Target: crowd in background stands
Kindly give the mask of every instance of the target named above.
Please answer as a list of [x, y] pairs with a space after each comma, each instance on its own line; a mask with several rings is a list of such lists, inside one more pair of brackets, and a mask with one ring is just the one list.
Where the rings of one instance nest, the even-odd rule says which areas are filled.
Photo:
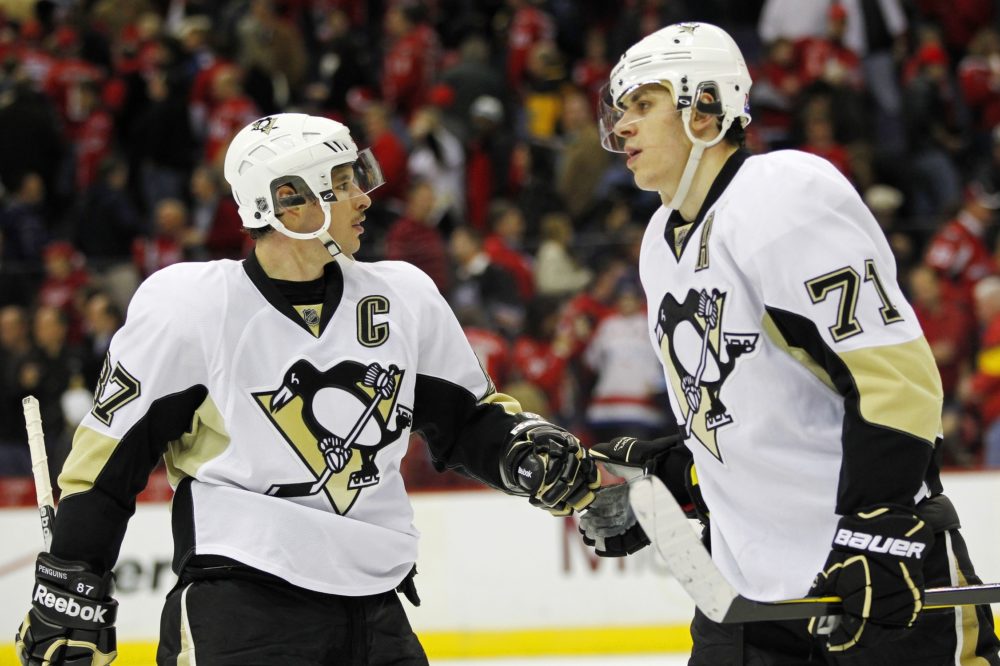
[[[754, 79], [747, 147], [755, 153], [793, 147], [826, 157], [854, 184], [884, 228], [898, 262], [898, 281], [910, 296], [940, 367], [946, 393], [944, 464], [961, 466], [1000, 465], [1000, 289], [996, 221], [1000, 205], [1000, 14], [995, 0], [626, 0], [615, 2], [560, 0], [227, 0], [43, 0], [35, 3], [5, 0], [0, 9], [0, 474], [28, 472], [20, 398], [30, 392], [40, 399], [53, 468], [57, 469], [102, 377], [102, 360], [139, 281], [174, 261], [242, 258], [250, 248], [220, 169], [229, 137], [253, 119], [283, 110], [323, 114], [344, 122], [376, 154], [388, 181], [373, 197], [359, 260], [408, 260], [427, 272], [450, 301], [499, 389], [595, 442], [615, 434], [652, 435], [664, 426], [667, 392], [645, 329], [645, 305], [635, 269], [644, 225], [659, 199], [635, 189], [622, 161], [600, 148], [595, 107], [611, 67], [627, 46], [664, 25], [685, 20], [709, 21], [728, 29], [744, 50]], [[417, 435], [405, 462], [410, 485], [461, 483], [456, 475], [435, 475]]]

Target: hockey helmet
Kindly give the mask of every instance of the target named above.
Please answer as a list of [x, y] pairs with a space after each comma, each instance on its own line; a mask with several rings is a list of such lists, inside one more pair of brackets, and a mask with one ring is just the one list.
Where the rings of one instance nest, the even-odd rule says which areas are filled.
[[[327, 118], [297, 113], [283, 113], [265, 117], [252, 122], [235, 135], [227, 151], [224, 168], [225, 177], [231, 186], [244, 228], [262, 228], [270, 225], [291, 238], [305, 239], [326, 236], [331, 221], [330, 203], [369, 193], [384, 182], [378, 162], [368, 149], [358, 150], [345, 125]], [[326, 220], [321, 228], [311, 232], [297, 232], [287, 229], [276, 214], [282, 206], [299, 205], [312, 200], [320, 201]], [[276, 194], [278, 187], [291, 184], [297, 194], [291, 201], [277, 201]], [[348, 165], [352, 168], [347, 172], [339, 167]], [[353, 187], [344, 186], [343, 180]]]
[[[749, 93], [752, 82], [740, 49], [728, 33], [716, 26], [705, 23], [678, 23], [661, 29], [645, 37], [626, 51], [611, 72], [608, 83], [601, 92], [600, 119], [602, 145], [611, 152], [624, 152], [624, 142], [613, 130], [626, 111], [619, 105], [625, 96], [641, 86], [652, 83], [671, 85], [678, 110], [685, 112], [685, 128], [692, 106], [700, 112], [718, 116], [722, 122], [719, 136], [707, 145], [717, 143], [737, 118], [744, 127], [750, 123]], [[704, 92], [711, 93], [714, 102], [705, 102], [700, 99]]]

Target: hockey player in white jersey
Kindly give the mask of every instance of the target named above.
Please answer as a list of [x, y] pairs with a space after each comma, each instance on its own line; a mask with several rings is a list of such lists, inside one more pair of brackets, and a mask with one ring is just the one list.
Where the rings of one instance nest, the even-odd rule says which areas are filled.
[[[953, 506], [942, 493], [937, 464], [942, 402], [940, 379], [915, 315], [898, 287], [895, 263], [881, 230], [849, 182], [827, 161], [795, 150], [750, 157], [743, 147], [751, 80], [738, 46], [725, 31], [708, 24], [684, 23], [660, 29], [631, 47], [612, 71], [601, 119], [604, 147], [624, 154], [638, 188], [659, 193], [663, 203], [648, 223], [641, 249], [639, 272], [649, 302], [648, 331], [668, 381], [677, 431], [674, 436], [634, 446], [630, 462], [658, 460], [657, 471], [676, 497], [688, 502], [684, 462], [691, 455], [709, 518], [708, 538], [714, 562], [739, 594], [759, 601], [832, 594], [843, 598], [845, 615], [839, 625], [820, 621], [715, 624], [698, 611], [692, 623], [693, 665], [745, 664], [1000, 664], [989, 606], [921, 613], [923, 588], [976, 582]], [[583, 515], [583, 530], [602, 555], [624, 555], [649, 542], [622, 510]], [[622, 462], [621, 447], [600, 443], [591, 452]], [[892, 538], [913, 548], [885, 548]]]
[[177, 264], [148, 277], [132, 300], [125, 325], [112, 340], [91, 413], [82, 421], [59, 479], [62, 493], [50, 552], [39, 555], [31, 609], [18, 632], [17, 645], [22, 664], [108, 664], [115, 658], [115, 608], [111, 574], [136, 496], [162, 457], [175, 490], [172, 515], [178, 585], [167, 595], [162, 615], [157, 664], [270, 665], [427, 664], [427, 659], [395, 591], [417, 602], [413, 578], [418, 534], [399, 470], [411, 430], [422, 430], [438, 468], [454, 468], [560, 515], [588, 505], [599, 482], [596, 466], [571, 434], [521, 410], [515, 400], [496, 392], [445, 301], [425, 274], [405, 262], [355, 263], [370, 193], [383, 179], [371, 152], [357, 149], [346, 127], [332, 120], [300, 114], [281, 114], [260, 119], [238, 132], [226, 153], [225, 174], [256, 247], [247, 260]]

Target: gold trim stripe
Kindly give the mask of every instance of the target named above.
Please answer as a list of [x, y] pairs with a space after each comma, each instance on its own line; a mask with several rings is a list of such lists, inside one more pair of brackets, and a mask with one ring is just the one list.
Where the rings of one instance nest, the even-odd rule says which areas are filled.
[[[496, 631], [447, 632], [419, 632], [420, 639], [431, 661], [462, 658], [486, 658], [516, 656], [534, 657], [549, 656], [676, 653], [688, 653], [692, 647], [688, 625], [663, 625], [659, 626], [583, 628]], [[144, 642], [121, 642], [118, 646], [118, 661], [129, 666], [155, 666], [156, 641]], [[1, 643], [0, 648], [0, 666], [19, 666], [12, 643]]]

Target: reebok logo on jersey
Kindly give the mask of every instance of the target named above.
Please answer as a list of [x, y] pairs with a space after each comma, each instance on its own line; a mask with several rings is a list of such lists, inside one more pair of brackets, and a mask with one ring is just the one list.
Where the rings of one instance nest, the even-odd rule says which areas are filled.
[[834, 539], [834, 544], [848, 547], [852, 549], [882, 554], [887, 553], [899, 557], [920, 559], [926, 547], [925, 543], [896, 538], [887, 538], [880, 535], [873, 535], [841, 528], [837, 533]]
[[60, 596], [49, 591], [47, 587], [38, 582], [34, 595], [33, 602], [43, 607], [52, 609], [70, 618], [79, 618], [87, 622], [92, 622], [96, 624], [105, 624], [107, 620], [106, 616], [107, 608], [100, 605], [81, 604], [71, 597]]

